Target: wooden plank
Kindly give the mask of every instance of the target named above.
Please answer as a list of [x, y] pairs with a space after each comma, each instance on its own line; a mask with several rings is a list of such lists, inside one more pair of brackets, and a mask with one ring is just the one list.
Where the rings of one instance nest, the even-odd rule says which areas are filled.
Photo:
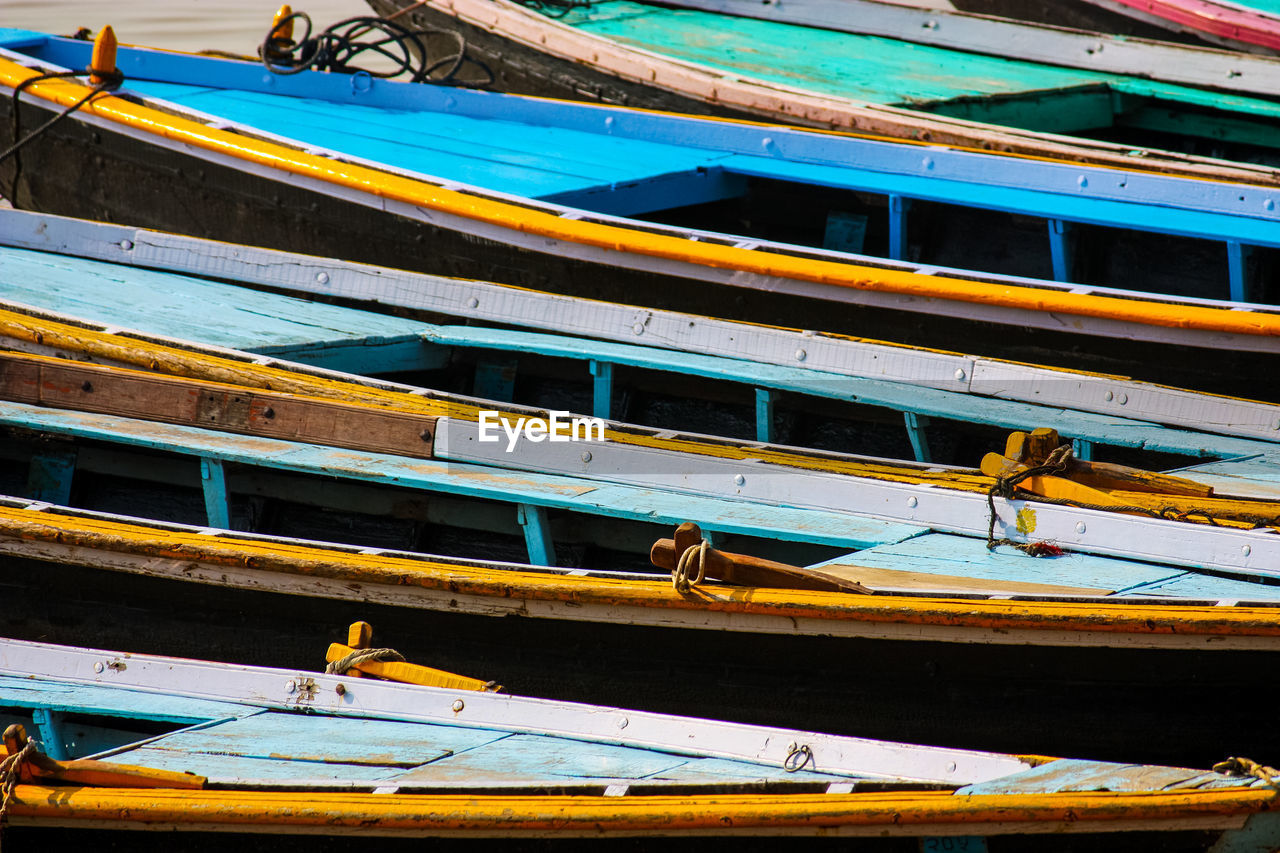
[[953, 578], [967, 578], [975, 591], [982, 591], [984, 583], [992, 588], [1008, 584], [1013, 595], [1025, 584], [1024, 591], [1033, 592], [1037, 586], [1059, 586], [1098, 590], [1118, 590], [1183, 574], [1182, 570], [1119, 559], [1073, 553], [1051, 558], [1034, 558], [1005, 545], [988, 551], [984, 539], [941, 533], [932, 533], [909, 540], [867, 549], [812, 566], [811, 570], [823, 572], [850, 565], [850, 578], [857, 574], [856, 569], [866, 569], [874, 584], [877, 570], [884, 570], [883, 579], [906, 584], [914, 577], [919, 583], [901, 588], [918, 589], [945, 589]]
[[[146, 749], [178, 753], [202, 753], [264, 759], [285, 759], [291, 762], [408, 768], [508, 738], [507, 731], [374, 719], [354, 720], [344, 717], [332, 717], [298, 713], [267, 712], [206, 727], [172, 733], [148, 744]], [[123, 754], [117, 759], [123, 762], [133, 761], [132, 752]]]
[[33, 356], [7, 352], [0, 354], [0, 398], [16, 402], [193, 425], [227, 431], [429, 458], [432, 453], [435, 419], [292, 395]]
[[962, 787], [956, 792], [956, 796], [1008, 793], [1050, 793], [1064, 791], [1105, 791], [1124, 792], [1180, 789], [1193, 786], [1197, 788], [1229, 787], [1241, 784], [1240, 779], [1201, 770], [1143, 765], [1110, 763], [1075, 759], [1057, 759], [1006, 778]]
[[975, 592], [993, 595], [1017, 595], [1021, 594], [1099, 596], [1110, 595], [1114, 590], [1102, 588], [975, 578], [957, 575], [926, 574], [902, 570], [856, 566], [857, 554], [847, 558], [851, 563], [826, 563], [819, 569], [809, 569], [810, 573], [820, 577], [829, 577], [857, 583], [874, 591], [916, 590], [920, 591]]

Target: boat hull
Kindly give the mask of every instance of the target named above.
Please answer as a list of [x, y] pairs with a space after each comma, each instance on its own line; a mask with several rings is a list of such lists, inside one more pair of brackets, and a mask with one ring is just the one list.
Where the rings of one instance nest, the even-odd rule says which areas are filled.
[[[501, 282], [547, 291], [753, 322], [762, 322], [889, 340], [954, 351], [972, 351], [979, 340], [985, 355], [1127, 376], [1141, 362], [1145, 379], [1245, 397], [1256, 396], [1255, 376], [1274, 360], [1272, 353], [1222, 349], [1219, 343], [1200, 349], [1194, 336], [1160, 336], [1162, 340], [1099, 337], [993, 321], [980, 311], [975, 319], [961, 304], [946, 320], [916, 311], [911, 298], [880, 298], [872, 292], [782, 282], [761, 284], [743, 273], [595, 249], [432, 212], [272, 171], [179, 143], [166, 144], [107, 122], [82, 122], [78, 113], [47, 131], [38, 144], [24, 148], [16, 187], [13, 159], [0, 164], [0, 187], [17, 208], [165, 230], [211, 239], [344, 259], [428, 273]], [[35, 127], [53, 114], [42, 107], [24, 103], [22, 126]], [[8, 139], [10, 100], [0, 101], [0, 140]]]

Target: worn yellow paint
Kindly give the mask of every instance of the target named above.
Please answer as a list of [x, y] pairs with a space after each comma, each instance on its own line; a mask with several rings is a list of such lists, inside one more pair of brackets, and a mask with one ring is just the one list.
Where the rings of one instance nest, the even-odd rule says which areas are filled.
[[[274, 142], [223, 131], [102, 93], [92, 100], [82, 109], [106, 120], [159, 137], [262, 166], [400, 202], [551, 239], [683, 263], [855, 289], [902, 294], [917, 298], [951, 300], [1041, 312], [1095, 317], [1124, 322], [1234, 334], [1270, 336], [1280, 334], [1280, 316], [1207, 307], [1125, 299], [874, 268], [739, 248], [564, 217], [458, 191], [366, 167], [312, 155]], [[26, 91], [55, 105], [69, 106], [87, 94], [84, 85], [63, 79], [36, 83]], [[37, 73], [7, 59], [0, 59], [0, 81], [11, 88]]]
[[1248, 815], [1268, 809], [1276, 802], [1276, 790], [1243, 788], [1204, 791], [1119, 793], [1103, 792], [955, 796], [948, 791], [852, 793], [610, 797], [592, 796], [377, 794], [350, 792], [243, 791], [143, 791], [18, 785], [8, 813], [14, 824], [118, 822], [265, 831], [358, 830], [363, 834], [531, 834], [568, 836], [619, 833], [713, 833], [752, 829], [791, 833], [829, 832], [844, 827], [927, 831], [931, 825], [968, 824], [976, 835], [1035, 831], [1036, 826], [1051, 823], [1056, 831], [1121, 831], [1130, 826], [1158, 821], [1176, 829], [1184, 821], [1226, 829], [1241, 826]]
[[798, 619], [857, 621], [1005, 631], [1011, 629], [1099, 632], [1120, 635], [1179, 635], [1185, 637], [1280, 638], [1280, 622], [1274, 608], [1238, 605], [1229, 607], [1156, 602], [1121, 603], [928, 598], [888, 595], [867, 596], [823, 591], [701, 586], [686, 595], [676, 592], [668, 581], [570, 576], [459, 565], [437, 560], [348, 553], [288, 542], [267, 542], [228, 535], [215, 537], [107, 520], [0, 506], [0, 539], [87, 549], [132, 559], [161, 558], [205, 565], [336, 580], [352, 584], [375, 584], [441, 590], [454, 594], [521, 600], [570, 602], [576, 605], [622, 606], [767, 615]]
[[[400, 661], [366, 661], [355, 665], [352, 669], [339, 675], [359, 677], [363, 674], [390, 681], [413, 684], [465, 690], [484, 691], [493, 689], [494, 683], [459, 675], [442, 670]], [[326, 654], [326, 662], [331, 663], [341, 659], [357, 649], [338, 643], [331, 643]]]
[[1028, 506], [1018, 510], [1016, 514], [1016, 530], [1024, 535], [1033, 533], [1036, 528], [1036, 511]]
[[[262, 389], [434, 417], [476, 421], [480, 411], [478, 406], [384, 389], [160, 345], [52, 321], [12, 311], [0, 310], [0, 335], [98, 360], [117, 362], [160, 373], [227, 385]], [[825, 471], [909, 483], [925, 482], [971, 491], [986, 491], [991, 480], [974, 472], [948, 470], [936, 471], [892, 464], [835, 460], [801, 452], [763, 449], [710, 440], [658, 438], [649, 434], [610, 427], [604, 437], [611, 442], [728, 459], [754, 459], [795, 468]], [[50, 360], [49, 357], [14, 353], [11, 358]]]

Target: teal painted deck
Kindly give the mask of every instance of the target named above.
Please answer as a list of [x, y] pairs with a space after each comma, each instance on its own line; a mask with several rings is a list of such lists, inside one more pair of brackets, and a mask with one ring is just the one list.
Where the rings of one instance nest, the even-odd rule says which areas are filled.
[[[1003, 546], [988, 551], [984, 540], [941, 533], [931, 533], [899, 542], [876, 546], [817, 565], [849, 565], [912, 572], [919, 580], [930, 575], [963, 577], [981, 580], [1060, 585], [1109, 590], [1115, 595], [1139, 597], [1258, 601], [1280, 599], [1280, 586], [1211, 576], [1177, 568], [1093, 555], [1070, 553], [1057, 557], [1033, 558], [1011, 547]], [[946, 588], [945, 581], [939, 581], [939, 588]]]
[[1122, 101], [1128, 95], [1262, 117], [1280, 117], [1280, 105], [1261, 99], [1212, 93], [1185, 86], [1152, 82], [1138, 77], [1097, 73], [940, 48], [872, 36], [851, 34], [685, 9], [669, 9], [623, 0], [606, 0], [575, 10], [561, 20], [581, 30], [639, 48], [777, 84], [870, 103], [912, 107], [1037, 130], [1068, 132], [1108, 127], [1130, 106]]
[[288, 359], [351, 372], [372, 373], [439, 367], [438, 356], [421, 345], [422, 324], [396, 317], [323, 304], [187, 276], [114, 265], [109, 263], [0, 246], [0, 300], [30, 305], [96, 323]]

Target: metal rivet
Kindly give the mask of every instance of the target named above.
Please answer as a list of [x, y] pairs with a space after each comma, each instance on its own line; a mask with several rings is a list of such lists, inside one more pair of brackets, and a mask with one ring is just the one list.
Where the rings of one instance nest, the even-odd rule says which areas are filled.
[[639, 335], [643, 333], [644, 329], [644, 325], [641, 323], [637, 323], [632, 326], [632, 330], [634, 334]]
[[288, 680], [285, 685], [285, 693], [291, 693], [295, 692], [296, 688], [296, 683], [292, 680]]
[[268, 407], [263, 412], [263, 417], [267, 419], [273, 419], [275, 416], [274, 408]]
[[1250, 556], [1251, 552], [1251, 545], [1246, 544], [1241, 547], [1241, 551], [1242, 555], [1246, 557]]
[[1086, 176], [1082, 175], [1078, 177], [1077, 182], [1080, 187], [1083, 188], [1088, 186], [1088, 180]]
[[88, 393], [93, 391], [93, 387], [91, 383], [87, 380], [83, 382], [81, 387], [84, 392]]
[[949, 762], [946, 767], [946, 770], [948, 773], [955, 772], [957, 768], [956, 762]]
[[1114, 396], [1113, 392], [1109, 391], [1104, 392], [1103, 397], [1105, 401], [1109, 402], [1113, 400]]
[[478, 307], [479, 301], [477, 297], [470, 297], [467, 302], [467, 307], [473, 309]]
[[739, 486], [745, 485], [745, 476], [741, 474], [734, 475], [734, 483]]
[[605, 118], [604, 122], [605, 128], [612, 128], [615, 123], [615, 118], [611, 116]]
[[581, 455], [581, 461], [584, 463], [588, 463], [592, 460], [592, 455], [590, 451], [584, 451]]
[[1272, 422], [1272, 430], [1280, 430], [1280, 418], [1278, 418]]
[[762, 139], [761, 144], [762, 148], [767, 150], [773, 145], [773, 141], [772, 137], [766, 137]]
[[430, 441], [432, 438], [432, 432], [428, 429], [424, 429], [420, 431], [419, 436], [422, 441]]
[[134, 249], [134, 243], [128, 239], [120, 241], [119, 245], [122, 250], [128, 251]]
[[458, 699], [452, 703], [452, 709], [455, 713], [461, 711], [465, 706], [464, 700]]
[[101, 662], [96, 662], [93, 668], [96, 673], [102, 673], [105, 668], [104, 664]]
[[1267, 198], [1263, 203], [1264, 209], [1270, 211], [1275, 209], [1275, 203], [1273, 199]]
[[795, 351], [794, 356], [797, 361], [803, 361], [806, 359], [807, 355], [806, 351], [803, 349], [799, 349]]
[[966, 377], [966, 373], [963, 369], [959, 368], [954, 372], [955, 379], [959, 381], [963, 381]]
[[327, 273], [322, 271], [316, 275], [316, 281], [321, 284], [326, 284], [330, 281], [330, 277]]
[[1128, 400], [1127, 394], [1122, 393], [1118, 399], [1119, 405], [1123, 405], [1127, 404]]
[[930, 157], [926, 157], [922, 160], [922, 164], [925, 169], [932, 169], [934, 166], [934, 160]]
[[935, 29], [939, 26], [936, 20], [930, 19], [925, 22], [923, 26], [928, 29]]
[[620, 729], [624, 729], [628, 726], [629, 722], [628, 718], [623, 717], [618, 720], [618, 726]]
[[342, 696], [346, 694], [346, 689], [344, 685], [340, 683], [335, 686], [335, 692], [338, 696]]
[[918, 497], [912, 496], [907, 499], [907, 507], [914, 508], [918, 506]]
[[1084, 534], [1086, 531], [1086, 522], [1080, 521], [1075, 524], [1075, 529], [1078, 534]]

